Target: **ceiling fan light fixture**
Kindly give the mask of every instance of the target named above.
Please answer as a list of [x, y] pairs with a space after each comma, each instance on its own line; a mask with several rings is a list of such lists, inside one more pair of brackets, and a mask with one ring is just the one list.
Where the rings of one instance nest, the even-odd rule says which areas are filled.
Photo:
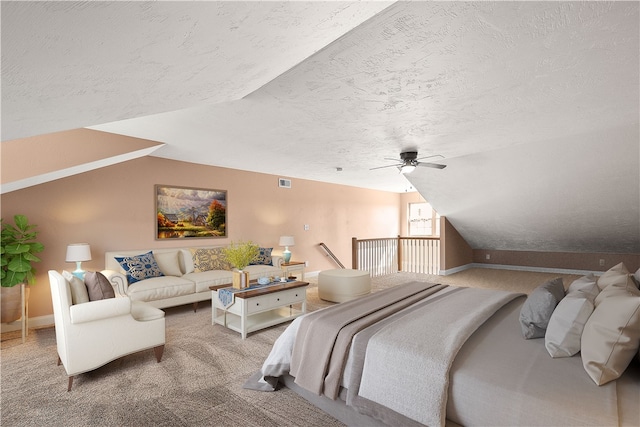
[[406, 175], [407, 174], [411, 173], [417, 167], [414, 165], [410, 164], [406, 164], [401, 166], [400, 171], [401, 173]]

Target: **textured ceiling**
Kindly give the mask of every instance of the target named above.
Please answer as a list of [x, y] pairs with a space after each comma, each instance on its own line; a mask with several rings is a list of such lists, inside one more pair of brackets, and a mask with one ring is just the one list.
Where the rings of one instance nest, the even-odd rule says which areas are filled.
[[[62, 130], [84, 127], [166, 143], [152, 155], [173, 159], [398, 192], [415, 187], [477, 248], [574, 251], [640, 252], [639, 49], [639, 3], [635, 2], [55, 2], [2, 2], [2, 141]], [[417, 149], [421, 155], [442, 154], [445, 170], [419, 169], [406, 179], [393, 168], [370, 171], [406, 149]], [[623, 213], [612, 217], [611, 204], [623, 207]], [[606, 206], [600, 206], [594, 196], [605, 195]]]

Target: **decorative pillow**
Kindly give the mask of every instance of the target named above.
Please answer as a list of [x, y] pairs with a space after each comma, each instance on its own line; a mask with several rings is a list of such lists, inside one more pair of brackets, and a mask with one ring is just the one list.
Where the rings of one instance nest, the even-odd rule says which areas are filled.
[[92, 301], [106, 299], [115, 297], [115, 292], [110, 282], [104, 275], [99, 272], [88, 272], [85, 273], [85, 283], [88, 293], [89, 300]]
[[620, 377], [638, 351], [640, 344], [640, 296], [624, 295], [614, 295], [606, 298], [597, 306], [587, 322], [582, 335], [581, 348], [581, 356], [585, 370], [596, 384], [601, 385]]
[[567, 290], [567, 294], [579, 291], [585, 293], [590, 299], [592, 303], [600, 292], [600, 288], [597, 285], [597, 277], [591, 273], [587, 275], [573, 281]]
[[87, 288], [83, 280], [75, 276], [71, 273], [67, 271], [63, 271], [62, 274], [67, 281], [70, 285], [71, 296], [73, 305], [83, 303], [90, 302]]
[[521, 328], [525, 339], [539, 338], [544, 337], [548, 323], [555, 308], [565, 294], [562, 278], [559, 277], [541, 285], [533, 291], [526, 300], [521, 309], [520, 318]]
[[571, 357], [580, 351], [582, 333], [585, 325], [594, 310], [594, 306], [591, 297], [583, 291], [574, 291], [563, 298], [554, 310], [545, 333], [545, 346], [550, 355], [555, 358], [562, 357]]
[[621, 283], [626, 283], [626, 279], [629, 274], [629, 272], [624, 263], [619, 263], [600, 276], [597, 282], [599, 289], [603, 290], [607, 287], [612, 284]]
[[126, 273], [129, 285], [130, 284], [149, 278], [164, 276], [158, 265], [152, 252], [150, 251], [147, 253], [135, 256], [127, 257], [115, 257]]
[[272, 259], [272, 255], [271, 255], [273, 248], [264, 248], [260, 247], [258, 256], [256, 258], [250, 265], [273, 265]]
[[192, 255], [194, 267], [194, 272], [200, 272], [214, 270], [232, 270], [231, 264], [227, 261], [221, 248], [199, 249], [190, 248]]
[[175, 276], [179, 277], [182, 276], [182, 271], [180, 268], [178, 256], [178, 251], [173, 252], [169, 252], [153, 253], [155, 259], [161, 272], [166, 276]]

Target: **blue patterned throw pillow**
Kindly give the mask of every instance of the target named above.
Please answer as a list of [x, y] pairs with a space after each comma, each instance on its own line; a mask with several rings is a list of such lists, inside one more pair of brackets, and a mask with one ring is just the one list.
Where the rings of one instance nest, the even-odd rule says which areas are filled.
[[252, 265], [272, 265], [272, 255], [271, 255], [273, 248], [261, 248], [263, 247], [259, 248], [259, 254], [251, 264]]
[[130, 284], [149, 278], [163, 276], [163, 275], [151, 251], [147, 253], [139, 255], [127, 257], [114, 257], [126, 272], [128, 283]]

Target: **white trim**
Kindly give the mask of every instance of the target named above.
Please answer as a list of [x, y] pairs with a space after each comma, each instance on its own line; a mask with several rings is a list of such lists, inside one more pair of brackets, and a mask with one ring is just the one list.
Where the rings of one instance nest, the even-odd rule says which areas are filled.
[[525, 271], [550, 273], [565, 274], [586, 275], [590, 273], [597, 275], [602, 275], [603, 271], [579, 270], [571, 269], [551, 268], [541, 267], [521, 266], [478, 263], [472, 263], [446, 270], [440, 270], [439, 275], [445, 276], [472, 268], [482, 268], [506, 270]]
[[[49, 315], [41, 316], [33, 318], [30, 317], [28, 320], [28, 324], [30, 329], [34, 329], [54, 326], [54, 318], [53, 313]], [[1, 323], [1, 333], [10, 332], [14, 331], [21, 330], [21, 324], [20, 320], [16, 320], [18, 321], [7, 323]]]

